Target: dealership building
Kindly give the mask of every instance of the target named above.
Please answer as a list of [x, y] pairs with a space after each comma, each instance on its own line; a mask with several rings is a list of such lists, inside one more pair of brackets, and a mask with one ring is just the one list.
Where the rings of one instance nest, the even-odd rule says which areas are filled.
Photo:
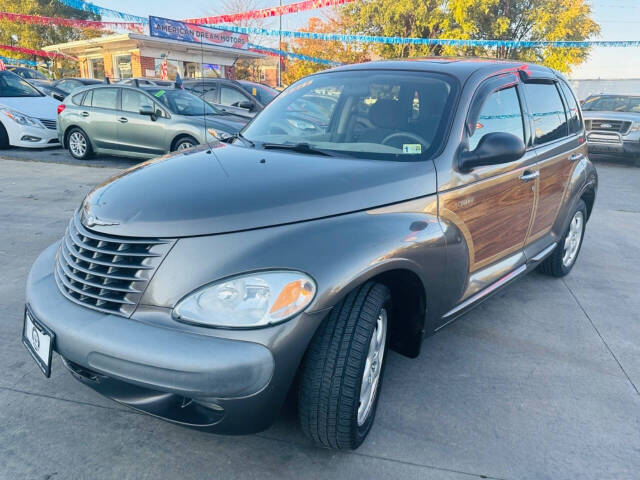
[[177, 72], [183, 78], [217, 77], [234, 78], [234, 65], [240, 59], [248, 59], [263, 58], [263, 55], [249, 50], [245, 42], [238, 42], [230, 46], [208, 43], [197, 43], [170, 38], [132, 33], [103, 36], [104, 37], [58, 44], [45, 47], [44, 51], [61, 53], [78, 58], [79, 73], [82, 77], [101, 79], [108, 77], [115, 80], [137, 77], [160, 78], [161, 63], [166, 59], [169, 80], [175, 79]]

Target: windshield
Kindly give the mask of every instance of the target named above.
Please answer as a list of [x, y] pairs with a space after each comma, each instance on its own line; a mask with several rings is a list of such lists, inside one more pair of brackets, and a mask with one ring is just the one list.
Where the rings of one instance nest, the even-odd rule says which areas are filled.
[[625, 112], [640, 113], [640, 97], [631, 96], [613, 95], [606, 96], [597, 96], [588, 98], [583, 104], [581, 108], [585, 111], [602, 111]]
[[156, 89], [147, 89], [146, 91], [157, 99], [160, 103], [166, 107], [172, 112], [176, 114], [188, 116], [218, 115], [223, 113], [198, 97], [183, 90], [177, 89], [166, 89], [158, 88]]
[[314, 75], [298, 81], [274, 99], [265, 110], [250, 123], [243, 132], [244, 137], [259, 147], [266, 144], [269, 149], [275, 144], [305, 144], [305, 150], [313, 149], [362, 158], [406, 161], [427, 159], [437, 152], [444, 140], [453, 101], [455, 86], [446, 76], [427, 72], [385, 71], [348, 71]]
[[42, 94], [22, 78], [10, 72], [0, 72], [0, 97], [40, 97]]

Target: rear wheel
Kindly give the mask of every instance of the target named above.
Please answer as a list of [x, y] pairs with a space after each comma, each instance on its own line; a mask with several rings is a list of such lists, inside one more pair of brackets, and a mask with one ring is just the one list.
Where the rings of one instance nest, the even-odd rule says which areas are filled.
[[198, 142], [192, 137], [187, 136], [179, 139], [175, 142], [174, 146], [173, 151], [183, 151], [194, 147], [198, 145]]
[[551, 276], [560, 277], [567, 275], [573, 267], [579, 254], [585, 230], [587, 215], [586, 205], [584, 201], [580, 200], [573, 214], [564, 236], [558, 243], [558, 245], [551, 255], [540, 264], [539, 269], [541, 272]]
[[91, 157], [92, 153], [91, 145], [88, 137], [84, 131], [78, 128], [74, 128], [68, 133], [67, 140], [67, 144], [70, 154], [76, 159], [85, 160]]
[[299, 396], [299, 417], [304, 433], [319, 445], [330, 448], [343, 449], [355, 449], [364, 441], [373, 423], [383, 376], [387, 334], [391, 302], [390, 292], [383, 284], [368, 282], [352, 292], [333, 309], [315, 334], [303, 362]]
[[0, 122], [0, 149], [5, 149], [9, 148], [10, 144], [9, 143], [9, 139], [8, 135], [4, 126]]

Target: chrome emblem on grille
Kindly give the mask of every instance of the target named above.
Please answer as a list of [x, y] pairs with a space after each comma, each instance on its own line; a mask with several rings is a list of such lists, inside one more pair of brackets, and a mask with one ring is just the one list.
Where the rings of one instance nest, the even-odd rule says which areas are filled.
[[603, 123], [599, 126], [602, 128], [607, 129], [611, 129], [613, 127], [612, 124], [608, 123]]
[[119, 222], [115, 222], [103, 221], [97, 218], [96, 216], [92, 215], [88, 215], [84, 217], [84, 221], [83, 222], [85, 226], [90, 228], [96, 226], [110, 226], [119, 225]]

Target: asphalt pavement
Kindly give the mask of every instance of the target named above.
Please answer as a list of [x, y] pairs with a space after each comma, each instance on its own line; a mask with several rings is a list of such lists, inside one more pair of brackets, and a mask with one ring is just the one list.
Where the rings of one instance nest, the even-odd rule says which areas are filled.
[[71, 164], [55, 151], [45, 152], [2, 151], [5, 159], [24, 154], [20, 161], [0, 160], [0, 479], [217, 479], [382, 478], [415, 479], [638, 479], [640, 470], [640, 239], [640, 168], [599, 163], [600, 190], [576, 267], [566, 279], [552, 279], [536, 273], [526, 276], [424, 342], [422, 355], [414, 360], [390, 353], [375, 426], [366, 442], [355, 452], [337, 452], [315, 448], [300, 432], [292, 405], [285, 406], [275, 426], [258, 435], [229, 437], [196, 432], [133, 411], [104, 398], [74, 380], [56, 357], [51, 378], [46, 380], [20, 342], [24, 304], [24, 287], [30, 266], [40, 251], [60, 238], [73, 211], [91, 187], [136, 162], [108, 158], [91, 161], [92, 168]]

